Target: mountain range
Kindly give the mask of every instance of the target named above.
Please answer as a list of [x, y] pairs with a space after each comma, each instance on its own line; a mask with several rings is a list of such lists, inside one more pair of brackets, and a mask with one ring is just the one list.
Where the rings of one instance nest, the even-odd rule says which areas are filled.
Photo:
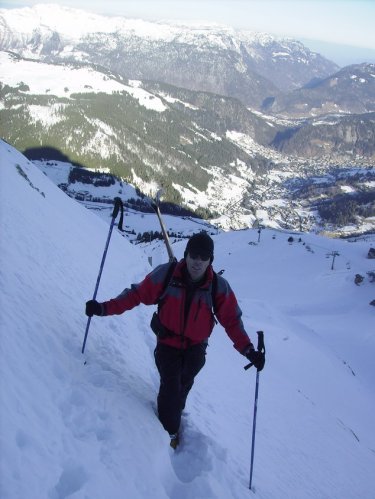
[[0, 9], [1, 89], [1, 119], [10, 126], [4, 128], [3, 137], [21, 150], [40, 158], [46, 155], [46, 146], [65, 155], [69, 161], [89, 168], [109, 171], [148, 193], [156, 184], [163, 185], [169, 200], [189, 207], [205, 216], [228, 216], [227, 226], [236, 228], [266, 221], [279, 226], [302, 226], [307, 229], [327, 226], [318, 209], [321, 203], [337, 206], [349, 196], [356, 206], [345, 219], [353, 231], [368, 230], [374, 217], [375, 103], [375, 65], [365, 64], [340, 68], [323, 57], [310, 51], [298, 41], [277, 39], [267, 34], [244, 32], [221, 26], [156, 23], [100, 16], [55, 5], [40, 5], [23, 9]]
[[50, 62], [63, 61], [78, 61], [99, 64], [127, 78], [156, 80], [194, 90], [201, 90], [236, 97], [249, 106], [259, 104], [262, 99], [279, 90], [294, 89], [313, 80], [325, 77], [337, 70], [338, 66], [318, 54], [311, 52], [297, 40], [277, 39], [269, 34], [241, 31], [225, 26], [205, 24], [170, 24], [95, 15], [81, 10], [53, 5], [37, 5], [30, 9], [1, 9], [0, 47], [4, 50], [16, 51], [20, 55]]

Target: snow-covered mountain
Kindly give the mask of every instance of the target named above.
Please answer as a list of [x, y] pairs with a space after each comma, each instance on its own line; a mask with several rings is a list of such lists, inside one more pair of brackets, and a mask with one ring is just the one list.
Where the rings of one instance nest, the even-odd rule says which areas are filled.
[[[197, 210], [201, 216], [225, 219], [224, 228], [248, 227], [265, 222], [273, 227], [335, 230], [350, 226], [345, 232], [362, 233], [372, 227], [374, 211], [373, 184], [375, 121], [371, 111], [373, 104], [371, 71], [363, 85], [364, 66], [356, 68], [355, 80], [349, 70], [336, 73], [337, 67], [293, 40], [280, 40], [266, 34], [239, 31], [225, 26], [142, 21], [117, 17], [107, 17], [56, 5], [36, 5], [30, 9], [0, 9], [0, 47], [13, 52], [0, 52], [0, 116], [6, 126], [3, 137], [30, 157], [52, 159], [61, 152], [67, 160], [88, 168], [109, 171], [147, 193], [157, 184], [165, 187], [169, 201]], [[329, 202], [327, 218], [321, 217], [321, 204]], [[336, 200], [340, 205], [340, 224], [335, 220]], [[333, 114], [307, 118], [326, 111]], [[370, 89], [365, 100], [362, 93], [365, 87]], [[296, 89], [286, 96], [281, 92], [287, 89]], [[354, 203], [352, 210], [341, 210]], [[271, 111], [282, 116], [270, 116]]]
[[[103, 219], [68, 197], [19, 152], [1, 140], [0, 145], [1, 236], [0, 245], [1, 420], [0, 496], [9, 499], [65, 498], [69, 497], [153, 499], [220, 499], [248, 497], [248, 491], [255, 373], [242, 370], [246, 362], [232, 347], [222, 328], [216, 325], [208, 350], [207, 361], [192, 390], [184, 420], [182, 449], [175, 454], [169, 449], [168, 438], [152, 411], [159, 383], [153, 357], [155, 340], [149, 328], [153, 307], [140, 307], [120, 317], [93, 318], [84, 357], [80, 352], [86, 323], [83, 303], [92, 296], [111, 218]], [[367, 273], [375, 269], [367, 254], [375, 239], [365, 238], [352, 242], [271, 230], [256, 231], [248, 230], [215, 235], [215, 270], [223, 269], [239, 299], [245, 325], [252, 339], [258, 329], [264, 329], [268, 361], [260, 377], [253, 485], [253, 497], [272, 499], [287, 497], [291, 499], [372, 499], [375, 487], [374, 392], [374, 355], [373, 314], [374, 284]], [[111, 239], [98, 296], [102, 300], [116, 295], [132, 282], [138, 282], [153, 266], [167, 260], [166, 250], [158, 243], [134, 246], [115, 229]], [[197, 227], [175, 217], [167, 217], [167, 225], [190, 233]], [[177, 258], [182, 257], [186, 241], [172, 244]], [[141, 215], [127, 214], [134, 226], [144, 223]], [[365, 278], [359, 286], [353, 283], [357, 273]], [[331, 270], [333, 252], [339, 253]]]
[[[255, 373], [243, 371], [244, 361], [232, 347], [220, 326], [215, 328], [205, 366], [192, 392], [184, 425], [184, 446], [176, 455], [169, 450], [167, 436], [155, 417], [152, 407], [159, 383], [153, 361], [154, 339], [148, 325], [153, 310], [142, 307], [123, 316], [92, 320], [85, 358], [80, 353], [85, 325], [84, 302], [91, 296], [108, 230], [109, 216], [105, 222], [59, 191], [37, 168], [9, 145], [1, 142], [1, 307], [1, 442], [1, 495], [9, 499], [51, 497], [129, 498], [241, 498], [247, 495]], [[225, 268], [225, 274], [237, 293], [250, 336], [258, 329], [265, 329], [268, 362], [260, 377], [256, 448], [253, 480], [255, 497], [302, 499], [325, 497], [332, 499], [371, 499], [375, 485], [373, 472], [375, 445], [372, 418], [375, 407], [373, 390], [374, 370], [373, 311], [369, 304], [375, 288], [365, 273], [373, 268], [365, 255], [374, 240], [347, 242], [304, 234], [293, 234], [294, 243], [287, 243], [291, 233], [263, 230], [259, 243], [257, 232], [249, 230], [215, 236], [215, 269]], [[118, 294], [124, 287], [141, 279], [150, 268], [148, 257], [152, 256], [154, 265], [167, 260], [161, 244], [133, 246], [116, 231], [112, 236], [99, 293], [100, 300]], [[338, 251], [334, 271], [325, 254]], [[181, 258], [185, 244], [173, 243], [175, 254]], [[359, 287], [352, 282], [358, 272], [366, 278]], [[167, 225], [178, 226], [177, 217], [168, 217]]]
[[324, 79], [296, 90], [288, 94], [280, 96], [272, 102], [268, 111], [281, 115], [285, 114], [289, 117], [297, 116], [299, 118], [323, 115], [356, 114], [362, 115], [375, 112], [375, 64], [368, 64], [364, 63], [346, 67]]
[[[337, 117], [304, 124], [297, 120], [283, 120], [251, 111], [236, 100], [201, 92], [193, 92], [173, 86], [125, 79], [104, 69], [82, 64], [55, 64], [23, 59], [10, 53], [0, 52], [1, 118], [10, 125], [4, 130], [5, 139], [34, 159], [57, 160], [64, 154], [67, 162], [75, 162], [91, 169], [109, 171], [137, 187], [147, 194], [158, 184], [166, 187], [168, 200], [199, 211], [202, 216], [217, 213], [224, 228], [249, 227], [258, 222], [276, 227], [321, 229], [323, 222], [318, 215], [317, 204], [341, 193], [344, 188], [350, 189], [351, 200], [358, 204], [358, 209], [336, 225], [339, 229], [351, 224], [349, 232], [365, 232], [371, 225], [371, 199], [366, 199], [372, 189], [375, 173], [371, 167], [374, 150], [363, 117], [358, 119], [357, 132], [354, 126], [354, 118]], [[310, 160], [296, 156], [296, 150], [301, 147], [316, 151]], [[353, 137], [353, 143], [339, 141], [341, 133]], [[315, 141], [310, 142], [304, 132], [308, 128]], [[323, 133], [325, 137], [323, 149], [319, 138]], [[311, 188], [311, 196], [306, 195], [306, 187]], [[269, 144], [273, 144], [283, 152], [279, 152]], [[320, 189], [317, 197], [315, 186]]]
[[239, 31], [227, 26], [205, 24], [201, 25], [158, 22], [148, 22], [141, 20], [101, 16], [83, 11], [55, 5], [36, 5], [31, 8], [15, 9], [0, 9], [0, 49], [13, 51], [24, 57], [30, 57], [48, 61], [72, 60], [99, 64], [126, 78], [146, 80], [155, 80], [195, 90], [202, 90], [239, 98], [244, 104], [259, 107], [264, 99], [271, 95], [277, 95], [283, 90], [297, 88], [312, 80], [332, 74], [338, 67], [318, 54], [312, 52], [296, 40], [278, 39], [268, 34]]

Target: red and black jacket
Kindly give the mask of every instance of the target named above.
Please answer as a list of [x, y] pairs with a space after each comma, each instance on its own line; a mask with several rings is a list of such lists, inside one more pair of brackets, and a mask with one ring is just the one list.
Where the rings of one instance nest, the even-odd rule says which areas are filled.
[[[160, 300], [159, 315], [160, 321], [165, 328], [173, 334], [158, 341], [176, 348], [184, 348], [206, 341], [211, 334], [215, 323], [212, 300], [213, 270], [211, 264], [207, 269], [205, 277], [195, 291], [188, 312], [185, 311], [185, 301], [187, 293], [186, 268], [185, 260], [183, 258], [176, 266], [168, 285], [165, 289], [165, 283], [171, 263], [161, 265], [147, 275], [143, 281], [137, 284], [133, 284], [130, 289], [125, 289], [118, 297], [103, 303], [103, 315], [111, 315], [120, 314], [133, 308], [141, 303], [146, 305], [157, 304]], [[252, 344], [244, 328], [241, 317], [242, 313], [239, 307], [235, 296], [227, 281], [221, 276], [217, 274], [217, 281], [214, 311], [219, 322], [224, 328], [237, 350], [242, 353]]]

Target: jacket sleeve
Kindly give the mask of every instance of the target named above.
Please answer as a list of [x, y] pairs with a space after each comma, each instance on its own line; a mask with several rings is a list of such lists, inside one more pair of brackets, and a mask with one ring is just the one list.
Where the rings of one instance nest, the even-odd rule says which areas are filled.
[[240, 353], [244, 354], [248, 348], [253, 346], [249, 337], [245, 330], [242, 320], [242, 312], [239, 306], [236, 298], [228, 282], [220, 276], [218, 276], [218, 287], [215, 301], [216, 315], [219, 322], [224, 328], [227, 334], [232, 341], [234, 346]]
[[103, 303], [104, 312], [103, 315], [116, 315], [121, 314], [137, 306], [141, 303], [148, 305], [155, 304], [157, 301], [163, 290], [163, 285], [169, 268], [169, 264], [163, 264], [156, 268], [144, 278], [144, 280], [137, 284], [132, 284], [130, 288], [126, 288], [119, 296]]

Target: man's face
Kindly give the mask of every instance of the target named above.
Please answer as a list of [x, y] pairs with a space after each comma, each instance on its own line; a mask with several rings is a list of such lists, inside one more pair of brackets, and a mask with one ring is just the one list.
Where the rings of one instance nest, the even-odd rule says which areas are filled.
[[206, 255], [201, 255], [189, 252], [186, 257], [187, 270], [190, 276], [193, 281], [197, 281], [201, 279], [205, 273], [207, 268], [210, 263], [210, 257]]

